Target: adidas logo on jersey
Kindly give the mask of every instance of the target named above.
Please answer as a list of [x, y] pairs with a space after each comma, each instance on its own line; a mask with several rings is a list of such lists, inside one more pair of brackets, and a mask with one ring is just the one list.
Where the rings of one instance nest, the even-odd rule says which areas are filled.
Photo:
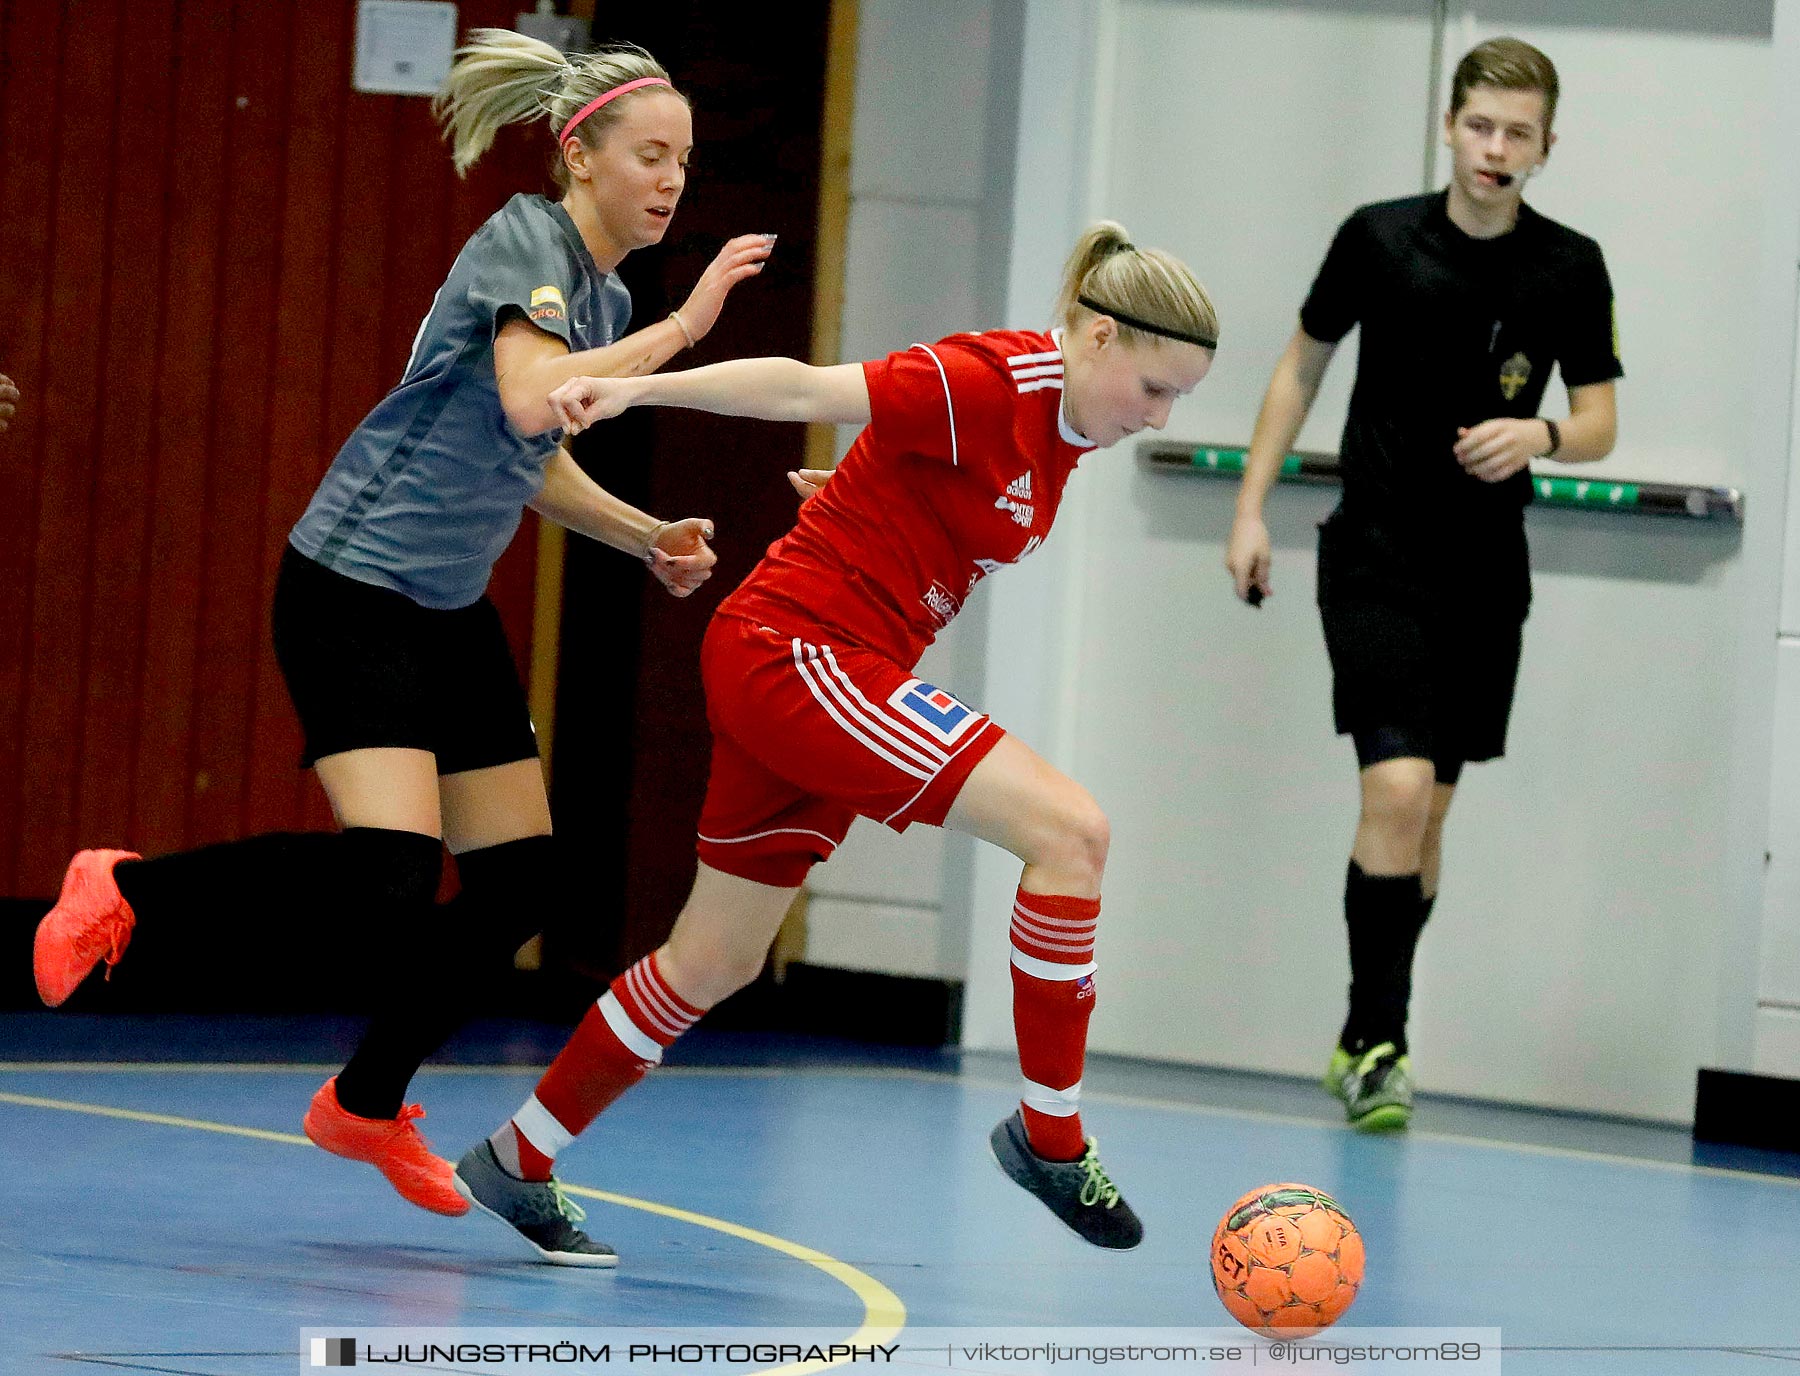
[[1062, 389], [1064, 374], [1063, 357], [1059, 349], [1045, 352], [1012, 356], [1006, 360], [1020, 394], [1048, 388]]
[[1009, 483], [1005, 493], [996, 498], [995, 508], [1009, 511], [1014, 522], [1024, 527], [1030, 527], [1034, 518], [1034, 506], [1031, 500], [1032, 496], [1031, 475], [1027, 472]]

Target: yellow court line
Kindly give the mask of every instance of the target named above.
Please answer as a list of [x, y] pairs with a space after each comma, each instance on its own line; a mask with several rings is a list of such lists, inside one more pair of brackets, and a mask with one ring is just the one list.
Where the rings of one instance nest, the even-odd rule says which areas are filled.
[[[1800, 1177], [1605, 1152], [1592, 1149], [1520, 1142], [1414, 1128], [1401, 1135], [1404, 1140], [1477, 1147], [1545, 1157], [1636, 1167], [1658, 1171], [1771, 1184], [1800, 1190]], [[867, 1079], [904, 1079], [999, 1091], [1011, 1090], [1017, 1082], [977, 1079], [953, 1072], [901, 1067], [663, 1067], [658, 1068], [657, 1077], [773, 1078], [834, 1076]], [[1348, 1124], [1267, 1110], [1195, 1103], [1083, 1087], [1084, 1102], [1231, 1118], [1274, 1125], [1304, 1127], [1329, 1132], [1354, 1132]], [[41, 1062], [0, 1061], [0, 1072], [37, 1072], [146, 1071], [204, 1073], [308, 1070], [333, 1073], [340, 1067], [321, 1063]], [[535, 1068], [492, 1064], [488, 1066], [427, 1066], [424, 1074], [514, 1073]]]
[[[718, 1231], [785, 1254], [820, 1269], [844, 1284], [865, 1304], [863, 1325], [845, 1342], [852, 1347], [889, 1343], [904, 1327], [906, 1315], [904, 1304], [894, 1292], [859, 1270], [814, 1249], [751, 1228], [669, 1206], [586, 1187], [564, 1185], [567, 1193], [633, 1208]], [[834, 1362], [805, 1362], [780, 1368], [758, 1376], [795, 1376], [799, 1373], [824, 1370], [842, 1363]]]
[[105, 1117], [297, 1145], [310, 1145], [308, 1139], [301, 1135], [128, 1109], [26, 1095], [0, 1091], [0, 1102], [32, 1107]]
[[[857, 1269], [813, 1248], [728, 1221], [639, 1198], [565, 1184], [565, 1192], [624, 1207], [635, 1209], [736, 1237], [807, 1263], [847, 1287], [865, 1306], [863, 1322], [844, 1344], [853, 1347], [888, 1343], [902, 1331], [906, 1318], [905, 1304], [885, 1285]], [[303, 1146], [311, 1144], [301, 1135], [130, 1109], [0, 1091], [0, 1103], [97, 1116]], [[802, 1362], [755, 1374], [759, 1376], [799, 1376], [840, 1366], [848, 1359]]]

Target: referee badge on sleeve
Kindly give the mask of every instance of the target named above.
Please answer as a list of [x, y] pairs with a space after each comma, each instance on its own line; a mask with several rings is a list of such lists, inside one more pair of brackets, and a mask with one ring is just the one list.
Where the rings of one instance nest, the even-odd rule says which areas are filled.
[[1500, 389], [1505, 399], [1510, 402], [1525, 388], [1531, 378], [1532, 366], [1530, 359], [1522, 352], [1516, 352], [1503, 363], [1499, 376]]

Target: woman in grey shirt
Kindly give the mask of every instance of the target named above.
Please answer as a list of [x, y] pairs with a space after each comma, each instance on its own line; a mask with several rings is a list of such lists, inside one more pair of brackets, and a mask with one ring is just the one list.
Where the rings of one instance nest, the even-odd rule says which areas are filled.
[[[727, 243], [678, 312], [626, 336], [631, 297], [613, 272], [629, 251], [660, 242], [682, 193], [692, 136], [690, 106], [649, 53], [626, 47], [573, 58], [509, 30], [475, 30], [436, 102], [461, 173], [488, 148], [501, 124], [546, 119], [559, 144], [560, 199], [516, 195], [466, 243], [421, 325], [402, 379], [346, 440], [290, 537], [277, 584], [273, 616], [276, 653], [305, 734], [304, 763], [318, 771], [341, 831], [272, 834], [148, 860], [121, 850], [84, 850], [71, 861], [59, 902], [38, 929], [33, 966], [43, 1001], [60, 1005], [99, 963], [116, 964], [139, 927], [229, 945], [247, 921], [300, 923], [323, 908], [352, 910], [398, 935], [408, 963], [345, 1069], [316, 1092], [303, 1126], [326, 1151], [375, 1164], [408, 1200], [445, 1215], [468, 1211], [445, 1162], [430, 1152], [401, 1098], [416, 1067], [456, 1028], [476, 974], [501, 964], [565, 902], [543, 778], [524, 692], [485, 586], [525, 509], [643, 559], [672, 595], [685, 596], [709, 577], [709, 520], [657, 521], [595, 485], [563, 447], [547, 393], [571, 376], [650, 373], [711, 330], [732, 287], [762, 269], [773, 239], [757, 233]], [[434, 906], [445, 844], [456, 857], [462, 891], [447, 907]]]

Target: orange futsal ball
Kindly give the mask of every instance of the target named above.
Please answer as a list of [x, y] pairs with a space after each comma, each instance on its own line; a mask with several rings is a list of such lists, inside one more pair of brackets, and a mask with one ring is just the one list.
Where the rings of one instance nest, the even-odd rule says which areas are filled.
[[1221, 1218], [1212, 1240], [1211, 1261], [1215, 1289], [1226, 1309], [1243, 1325], [1268, 1338], [1308, 1337], [1331, 1325], [1346, 1312], [1356, 1297], [1364, 1272], [1364, 1244], [1353, 1222], [1333, 1199], [1319, 1190], [1298, 1183], [1277, 1183], [1245, 1193]]

